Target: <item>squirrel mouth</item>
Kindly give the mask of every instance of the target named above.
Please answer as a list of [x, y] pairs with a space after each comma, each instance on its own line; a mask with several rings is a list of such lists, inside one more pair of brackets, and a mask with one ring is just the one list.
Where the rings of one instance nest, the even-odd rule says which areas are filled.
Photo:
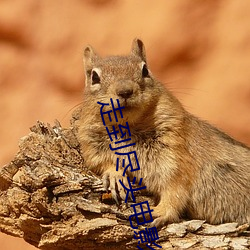
[[127, 108], [133, 108], [134, 106], [134, 102], [130, 99], [132, 98], [125, 99], [123, 97], [121, 101], [120, 99], [120, 103]]

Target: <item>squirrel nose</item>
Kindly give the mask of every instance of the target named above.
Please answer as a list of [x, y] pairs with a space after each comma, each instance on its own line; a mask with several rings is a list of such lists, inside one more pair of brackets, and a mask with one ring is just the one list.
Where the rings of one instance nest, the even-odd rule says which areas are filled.
[[118, 96], [123, 98], [126, 99], [127, 99], [132, 96], [133, 92], [133, 89], [119, 89], [121, 90], [117, 90], [117, 94]]

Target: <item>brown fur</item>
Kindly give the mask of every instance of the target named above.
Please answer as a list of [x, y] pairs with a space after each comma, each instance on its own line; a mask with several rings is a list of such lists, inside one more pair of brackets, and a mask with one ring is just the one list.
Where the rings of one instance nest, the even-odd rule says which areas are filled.
[[[84, 50], [84, 59], [86, 74], [86, 83], [82, 117], [79, 129], [79, 137], [82, 147], [82, 153], [87, 166], [99, 174], [103, 175], [104, 185], [110, 188], [115, 199], [118, 191], [122, 199], [126, 195], [118, 180], [126, 181], [121, 175], [122, 171], [115, 172], [117, 155], [109, 149], [110, 140], [101, 119], [100, 106], [96, 102], [110, 103], [110, 97], [114, 100], [119, 99], [121, 106], [126, 106], [123, 110], [124, 119], [119, 118], [118, 124], [105, 118], [107, 126], [111, 129], [111, 125], [124, 124], [128, 121], [133, 141], [137, 144], [132, 147], [122, 149], [118, 152], [129, 152], [135, 149], [140, 164], [141, 170], [129, 173], [129, 175], [142, 178], [147, 190], [159, 197], [159, 203], [154, 209], [153, 214], [155, 218], [153, 224], [157, 226], [162, 225], [168, 222], [178, 221], [184, 212], [191, 218], [198, 219], [204, 219], [213, 224], [235, 221], [241, 223], [250, 223], [250, 149], [212, 126], [188, 113], [177, 99], [160, 83], [153, 76], [149, 70], [149, 77], [142, 77], [142, 67], [146, 59], [144, 45], [140, 40], [134, 39], [132, 47], [131, 55], [102, 58], [98, 57], [90, 46]], [[100, 83], [92, 84], [93, 69], [100, 76]], [[127, 98], [121, 96], [129, 91], [133, 93]]]

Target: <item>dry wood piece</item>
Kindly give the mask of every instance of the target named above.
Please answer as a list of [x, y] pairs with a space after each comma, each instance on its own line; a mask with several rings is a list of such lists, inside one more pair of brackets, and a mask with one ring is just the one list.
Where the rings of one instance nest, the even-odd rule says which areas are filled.
[[[51, 250], [88, 249], [137, 249], [137, 240], [133, 239], [134, 231], [131, 227], [128, 218], [132, 212], [130, 208], [124, 204], [118, 209], [111, 198], [102, 187], [102, 183], [99, 177], [92, 173], [85, 165], [80, 153], [80, 148], [76, 136], [78, 118], [79, 114], [75, 112], [72, 121], [70, 128], [62, 128], [58, 120], [53, 127], [40, 122], [31, 128], [31, 133], [21, 139], [18, 152], [13, 160], [7, 165], [0, 169], [0, 230], [7, 234], [23, 238], [31, 244], [41, 249]], [[164, 249], [250, 249], [250, 230], [249, 225], [239, 225], [235, 223], [229, 223], [218, 225], [210, 225], [198, 220], [194, 220], [171, 224], [158, 231], [160, 239], [156, 242]], [[141, 200], [148, 200], [152, 203], [151, 197], [141, 195], [136, 199]]]

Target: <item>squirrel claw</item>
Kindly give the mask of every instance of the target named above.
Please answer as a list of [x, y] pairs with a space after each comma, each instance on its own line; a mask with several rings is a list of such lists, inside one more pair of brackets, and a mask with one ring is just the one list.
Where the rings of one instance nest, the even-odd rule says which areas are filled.
[[107, 193], [110, 185], [110, 183], [109, 174], [107, 173], [105, 173], [102, 178], [103, 186], [106, 191]]

